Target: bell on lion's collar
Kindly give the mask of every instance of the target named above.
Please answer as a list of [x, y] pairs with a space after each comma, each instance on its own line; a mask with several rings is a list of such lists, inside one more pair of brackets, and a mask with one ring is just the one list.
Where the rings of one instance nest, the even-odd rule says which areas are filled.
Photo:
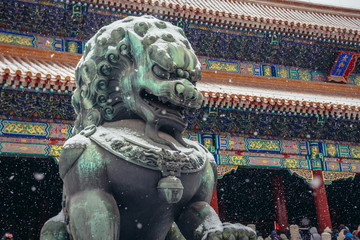
[[162, 198], [166, 200], [169, 203], [175, 203], [179, 202], [182, 197], [184, 188], [182, 184], [180, 179], [174, 176], [168, 176], [166, 177], [161, 179], [158, 183], [157, 189]]

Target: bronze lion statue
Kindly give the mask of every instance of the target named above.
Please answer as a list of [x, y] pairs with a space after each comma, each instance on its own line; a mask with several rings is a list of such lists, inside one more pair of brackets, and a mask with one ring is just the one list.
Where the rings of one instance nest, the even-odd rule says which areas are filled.
[[200, 144], [182, 138], [182, 134], [187, 126], [186, 112], [202, 107], [203, 96], [196, 88], [196, 83], [201, 77], [200, 64], [182, 29], [150, 16], [129, 17], [101, 28], [97, 34], [87, 42], [85, 51], [76, 69], [76, 82], [77, 88], [72, 98], [72, 102], [76, 115], [74, 130], [75, 135], [64, 144], [59, 163], [59, 171], [64, 184], [63, 190], [62, 213], [46, 222], [41, 232], [41, 240], [67, 239], [100, 240], [146, 240], [217, 239], [242, 240], [255, 239], [255, 234], [251, 229], [240, 224], [221, 223], [216, 213], [209, 204], [217, 179], [216, 166], [213, 156]]

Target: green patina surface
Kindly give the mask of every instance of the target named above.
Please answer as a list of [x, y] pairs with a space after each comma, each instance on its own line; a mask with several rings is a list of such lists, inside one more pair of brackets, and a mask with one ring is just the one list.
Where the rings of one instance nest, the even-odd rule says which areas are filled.
[[[246, 235], [253, 240], [255, 235], [250, 229], [230, 224], [223, 225], [209, 204], [217, 175], [213, 156], [196, 143], [186, 141], [181, 137], [187, 125], [186, 114], [200, 108], [203, 101], [203, 95], [194, 87], [201, 77], [200, 64], [182, 29], [150, 16], [137, 17], [130, 17], [104, 27], [86, 44], [83, 56], [76, 68], [76, 88], [72, 100], [76, 115], [74, 130], [80, 143], [71, 139], [65, 144], [66, 152], [59, 163], [64, 183], [64, 212], [70, 235], [77, 239], [119, 239], [120, 230], [119, 217], [123, 207], [118, 207], [124, 202], [131, 203], [135, 201], [139, 204], [133, 212], [125, 212], [122, 239], [163, 239], [170, 230], [167, 240], [182, 239], [181, 234], [176, 227], [168, 225], [176, 220], [173, 216], [180, 216], [179, 227], [184, 236], [188, 239], [211, 239], [215, 236], [222, 237], [224, 231], [231, 240], [237, 235]], [[123, 154], [128, 158], [136, 158], [132, 163], [138, 160], [138, 155], [132, 155], [133, 147], [141, 140], [131, 139], [127, 144], [114, 140], [125, 127], [132, 132], [138, 133], [145, 142], [142, 161], [150, 164], [158, 158], [150, 171], [145, 165], [129, 166], [124, 158], [114, 152], [129, 149]], [[113, 186], [132, 186], [138, 190], [139, 197], [146, 192], [157, 193], [142, 202], [132, 193], [123, 195], [123, 189], [113, 189]], [[131, 180], [120, 175], [128, 168], [140, 175], [138, 181]], [[138, 216], [138, 220], [146, 227], [141, 231], [133, 228], [132, 216]], [[174, 157], [169, 160], [168, 157], [156, 154], [159, 147], [166, 152], [173, 152]], [[183, 158], [183, 154], [202, 155], [197, 158]], [[216, 231], [205, 221], [209, 219], [214, 220]], [[158, 183], [151, 190], [148, 181]], [[98, 143], [96, 134], [105, 138]], [[151, 207], [151, 218], [145, 213]], [[98, 131], [107, 128], [112, 132]], [[201, 224], [203, 231], [196, 231]], [[121, 194], [121, 199], [114, 200]], [[124, 121], [130, 125], [123, 126]], [[70, 161], [63, 159], [66, 155]], [[206, 161], [203, 165], [199, 159]], [[71, 171], [75, 166], [77, 171]], [[74, 185], [78, 180], [79, 186]], [[162, 212], [166, 208], [169, 212]]]
[[106, 167], [106, 162], [98, 151], [94, 145], [90, 145], [84, 152], [78, 160], [77, 167], [81, 178], [92, 177], [96, 177], [96, 173], [102, 170]]

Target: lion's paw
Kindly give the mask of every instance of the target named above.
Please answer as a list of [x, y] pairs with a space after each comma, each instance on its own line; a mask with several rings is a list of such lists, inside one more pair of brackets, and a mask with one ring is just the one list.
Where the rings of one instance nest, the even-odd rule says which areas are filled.
[[201, 228], [197, 230], [196, 234], [198, 238], [196, 239], [207, 240], [255, 240], [256, 238], [256, 233], [252, 229], [241, 224], [235, 223], [237, 224], [225, 223], [224, 223], [220, 226], [213, 226], [210, 228], [206, 230], [201, 229]]

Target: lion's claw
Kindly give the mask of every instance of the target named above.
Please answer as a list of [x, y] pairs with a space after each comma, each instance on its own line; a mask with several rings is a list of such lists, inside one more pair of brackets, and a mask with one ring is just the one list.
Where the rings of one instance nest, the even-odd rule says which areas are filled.
[[205, 240], [255, 240], [256, 238], [256, 233], [250, 228], [240, 224], [237, 224], [225, 223], [221, 226], [214, 227], [212, 228], [204, 231], [201, 235], [203, 236], [198, 239]]

